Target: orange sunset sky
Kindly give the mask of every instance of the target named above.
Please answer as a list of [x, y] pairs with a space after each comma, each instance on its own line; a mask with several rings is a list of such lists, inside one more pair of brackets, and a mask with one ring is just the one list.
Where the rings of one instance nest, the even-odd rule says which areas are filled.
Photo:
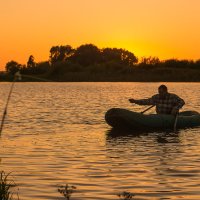
[[22, 64], [26, 64], [28, 57], [32, 54], [37, 62], [48, 60], [50, 48], [55, 45], [70, 45], [75, 48], [82, 44], [91, 43], [96, 45], [100, 48], [107, 47], [111, 47], [124, 48], [132, 52], [139, 58], [145, 56], [156, 56], [162, 59], [176, 58], [181, 59], [191, 59], [196, 60], [200, 58], [200, 0], [0, 0], [0, 18], [1, 22], [0, 41], [0, 70], [4, 70], [5, 64], [9, 61], [14, 60]]

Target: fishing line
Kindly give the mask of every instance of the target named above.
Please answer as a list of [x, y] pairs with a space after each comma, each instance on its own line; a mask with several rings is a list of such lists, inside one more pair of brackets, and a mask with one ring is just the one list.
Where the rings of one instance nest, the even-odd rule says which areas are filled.
[[34, 79], [43, 81], [48, 82], [52, 82], [52, 80], [41, 78], [28, 75], [21, 74], [22, 77], [25, 77]]

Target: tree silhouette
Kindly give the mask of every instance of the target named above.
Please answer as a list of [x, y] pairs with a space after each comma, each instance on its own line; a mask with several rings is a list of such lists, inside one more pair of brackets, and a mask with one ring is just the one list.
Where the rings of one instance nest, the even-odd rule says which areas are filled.
[[53, 46], [50, 50], [50, 61], [52, 64], [57, 62], [60, 61], [60, 62], [64, 61], [70, 56], [73, 54], [74, 50], [70, 45], [66, 45], [64, 46]]
[[152, 56], [148, 57], [142, 57], [141, 62], [141, 64], [150, 65], [155, 65], [160, 63], [160, 62], [159, 58], [155, 57], [150, 57]]
[[95, 45], [91, 44], [84, 44], [86, 45], [82, 45], [76, 49], [74, 53], [71, 57], [70, 59], [74, 62], [79, 64], [83, 66], [89, 66], [99, 62], [101, 57], [100, 50]]
[[11, 61], [7, 63], [5, 68], [8, 73], [13, 75], [18, 71], [21, 69], [21, 64], [20, 64], [15, 61]]
[[128, 51], [123, 49], [113, 48], [106, 48], [102, 50], [102, 58], [103, 62], [117, 62], [123, 64], [127, 66], [133, 66], [133, 64], [138, 62], [138, 60], [133, 53], [132, 53]]
[[11, 80], [12, 76], [11, 75], [16, 73], [19, 69], [22, 74], [34, 75], [47, 78], [58, 81], [177, 81], [199, 81], [200, 73], [200, 59], [195, 61], [191, 60], [186, 60], [170, 59], [161, 61], [156, 57], [143, 57], [139, 63], [137, 58], [133, 53], [121, 48], [106, 48], [100, 49], [93, 44], [84, 44], [75, 49], [68, 45], [55, 46], [51, 47], [49, 58], [47, 61], [36, 63], [33, 55], [30, 55], [26, 65], [21, 65], [15, 61], [11, 61], [7, 63], [5, 68], [8, 73], [4, 75], [8, 77], [3, 80]]
[[30, 55], [30, 56], [27, 63], [27, 68], [32, 68], [36, 66], [36, 63], [35, 63], [33, 55]]
[[160, 58], [155, 57], [151, 57], [151, 56], [149, 57], [142, 57], [140, 63], [137, 65], [141, 68], [146, 69], [153, 69], [159, 67], [163, 66], [162, 65], [162, 62], [158, 59]]

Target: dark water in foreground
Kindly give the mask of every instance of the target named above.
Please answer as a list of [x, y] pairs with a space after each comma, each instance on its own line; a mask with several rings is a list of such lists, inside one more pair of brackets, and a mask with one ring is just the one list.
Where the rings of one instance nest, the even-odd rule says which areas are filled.
[[[8, 173], [12, 170], [12, 175], [19, 188], [19, 195], [21, 200], [39, 200], [62, 199], [57, 190], [58, 186], [66, 183], [76, 186], [77, 190], [72, 199], [102, 199], [106, 200], [113, 199], [118, 199], [117, 194], [126, 191], [134, 193], [136, 199], [200, 199], [200, 128], [181, 130], [177, 134], [161, 132], [142, 133], [139, 137], [125, 131], [121, 134], [116, 135], [104, 121], [104, 114], [109, 108], [118, 107], [141, 111], [147, 107], [132, 106], [127, 100], [132, 97], [139, 98], [148, 97], [154, 94], [157, 90], [158, 83], [16, 83], [9, 106], [5, 126], [0, 141], [1, 146], [0, 153], [0, 169]], [[200, 111], [200, 83], [168, 83], [169, 91], [176, 93], [187, 101], [183, 110], [195, 110]], [[0, 83], [0, 109], [2, 113], [10, 87], [10, 83]]]

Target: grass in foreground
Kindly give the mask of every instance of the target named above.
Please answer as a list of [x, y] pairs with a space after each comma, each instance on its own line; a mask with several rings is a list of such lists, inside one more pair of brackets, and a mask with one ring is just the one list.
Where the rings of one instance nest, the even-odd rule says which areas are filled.
[[67, 184], [65, 186], [61, 186], [58, 188], [58, 192], [64, 196], [66, 198], [64, 199], [70, 200], [71, 194], [72, 196], [72, 192], [73, 194], [76, 189], [76, 187], [75, 186], [71, 186]]
[[120, 199], [121, 200], [129, 200], [133, 199], [133, 196], [136, 196], [132, 193], [128, 192], [122, 192], [122, 193], [117, 195]]
[[[13, 197], [14, 193], [12, 192], [12, 188], [15, 187], [16, 187], [16, 186], [15, 182], [11, 179], [9, 179], [11, 173], [6, 174], [4, 171], [0, 171], [0, 200], [13, 200]], [[19, 200], [18, 194], [17, 193], [18, 200]]]
[[[67, 184], [63, 186], [59, 186], [58, 191], [66, 200], [70, 200], [73, 193], [75, 192], [76, 188], [75, 186], [71, 186]], [[118, 196], [120, 200], [132, 200], [135, 195], [133, 193], [124, 191], [124, 192], [121, 193], [116, 196]]]
[[[13, 197], [14, 195], [14, 191], [13, 193], [12, 189], [17, 186], [16, 185], [14, 181], [15, 180], [10, 179], [10, 175], [11, 173], [6, 174], [4, 171], [0, 171], [0, 200], [12, 200], [17, 199]], [[63, 185], [59, 186], [58, 191], [66, 200], [70, 200], [72, 195], [75, 191], [77, 189], [75, 186], [71, 186], [67, 184], [65, 185]], [[118, 196], [120, 200], [132, 200], [134, 196], [134, 194], [129, 192], [123, 192], [117, 195]], [[18, 192], [17, 194], [16, 192], [17, 198], [19, 200]]]

